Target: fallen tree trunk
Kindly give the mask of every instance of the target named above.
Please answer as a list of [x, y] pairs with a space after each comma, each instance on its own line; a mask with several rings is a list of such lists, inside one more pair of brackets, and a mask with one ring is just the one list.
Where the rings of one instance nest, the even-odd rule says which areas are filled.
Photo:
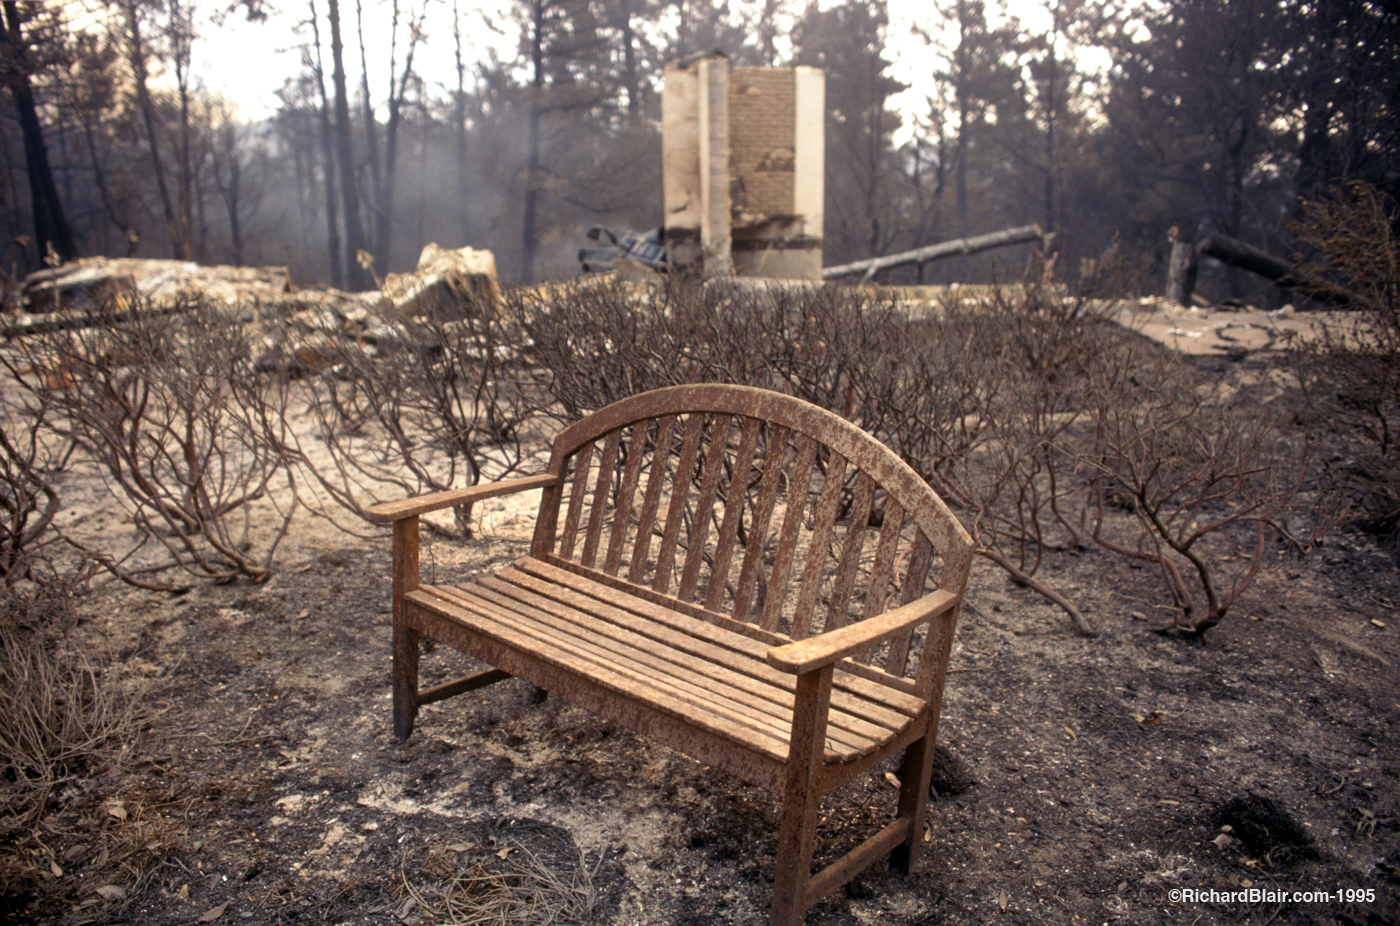
[[869, 282], [879, 270], [911, 263], [922, 263], [943, 258], [971, 254], [990, 249], [1037, 240], [1048, 240], [1054, 236], [1045, 234], [1036, 224], [977, 236], [944, 242], [905, 252], [855, 262], [823, 269], [822, 279], [832, 279], [864, 272], [862, 283]]
[[1296, 275], [1292, 263], [1273, 256], [1243, 241], [1219, 234], [1205, 236], [1196, 244], [1197, 253], [1215, 258], [1223, 263], [1257, 274], [1282, 286], [1296, 286], [1305, 282]]
[[1355, 305], [1356, 299], [1354, 295], [1330, 283], [1308, 277], [1292, 262], [1277, 257], [1238, 239], [1219, 234], [1212, 234], [1199, 239], [1189, 255], [1183, 252], [1178, 261], [1179, 241], [1173, 250], [1167, 296], [1181, 306], [1190, 306], [1195, 284], [1197, 257], [1204, 254], [1230, 266], [1240, 268], [1265, 278], [1283, 288], [1299, 290], [1305, 295], [1325, 304], [1344, 307]]

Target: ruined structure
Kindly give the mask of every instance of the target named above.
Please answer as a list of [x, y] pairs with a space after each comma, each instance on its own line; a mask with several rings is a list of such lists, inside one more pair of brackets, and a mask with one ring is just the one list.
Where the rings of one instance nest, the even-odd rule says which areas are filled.
[[668, 64], [663, 93], [663, 158], [665, 226], [669, 266], [710, 276], [730, 274], [817, 281], [821, 280], [824, 167], [824, 72], [814, 68], [731, 68], [723, 55], [706, 54]]

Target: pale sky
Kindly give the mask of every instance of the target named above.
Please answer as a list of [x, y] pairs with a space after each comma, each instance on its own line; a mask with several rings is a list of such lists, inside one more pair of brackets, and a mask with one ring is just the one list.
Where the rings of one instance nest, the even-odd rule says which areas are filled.
[[[220, 92], [238, 104], [246, 118], [267, 118], [280, 107], [275, 92], [301, 68], [301, 45], [312, 40], [309, 26], [297, 31], [298, 22], [309, 18], [307, 3], [287, 0], [279, 5], [285, 10], [260, 23], [250, 23], [240, 14], [234, 14], [219, 27], [205, 26], [194, 49], [194, 70], [208, 89]], [[428, 41], [415, 51], [415, 69], [430, 83], [432, 96], [443, 88], [456, 89], [451, 0], [438, 0], [429, 4]], [[485, 18], [494, 10], [498, 19], [510, 0], [460, 0], [465, 59], [469, 82], [474, 62], [486, 59], [493, 44], [505, 53], [514, 54], [515, 37], [502, 38], [487, 27]], [[364, 4], [371, 91], [377, 103], [388, 96], [387, 74], [391, 15], [390, 4], [368, 0]], [[354, 91], [360, 79], [358, 39], [355, 26], [353, 0], [340, 0], [347, 77]], [[329, 33], [325, 22], [326, 0], [318, 0], [327, 75], [329, 81]], [[402, 67], [407, 38], [406, 15], [399, 36], [398, 68]]]
[[[275, 93], [288, 77], [300, 71], [300, 44], [310, 41], [310, 30], [297, 31], [297, 22], [307, 16], [307, 4], [301, 0], [288, 0], [281, 5], [285, 11], [262, 23], [248, 23], [239, 13], [228, 18], [222, 26], [204, 25], [194, 49], [196, 75], [208, 89], [221, 93], [237, 104], [246, 119], [270, 117], [279, 107]], [[919, 115], [928, 111], [924, 99], [933, 92], [931, 53], [923, 40], [912, 35], [911, 26], [934, 27], [941, 19], [927, 0], [889, 0], [891, 75], [911, 87], [895, 101], [898, 109]], [[428, 41], [416, 51], [416, 70], [428, 80], [434, 95], [456, 88], [451, 0], [435, 0], [429, 4]], [[515, 54], [516, 35], [499, 35], [487, 23], [502, 19], [511, 0], [460, 0], [467, 66], [486, 59], [493, 47], [505, 58]], [[363, 8], [373, 44], [368, 49], [371, 93], [380, 103], [386, 98], [390, 4], [366, 0]], [[359, 81], [359, 53], [355, 29], [353, 0], [341, 0], [348, 77], [354, 87]], [[1050, 18], [1040, 0], [1012, 0], [1011, 9], [1027, 25], [1044, 27]], [[401, 66], [406, 30], [401, 30], [399, 61]], [[326, 0], [318, 0], [317, 6], [324, 17]], [[323, 43], [329, 44], [323, 20]], [[821, 0], [825, 8], [838, 0]]]

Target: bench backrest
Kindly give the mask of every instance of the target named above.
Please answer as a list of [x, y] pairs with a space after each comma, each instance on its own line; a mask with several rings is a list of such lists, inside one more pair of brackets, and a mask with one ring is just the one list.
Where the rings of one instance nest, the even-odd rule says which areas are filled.
[[[962, 595], [973, 549], [971, 539], [935, 492], [886, 446], [841, 417], [789, 396], [743, 386], [695, 385], [661, 389], [619, 401], [570, 426], [557, 437], [548, 470], [561, 479], [543, 497], [531, 554], [608, 577], [627, 588], [640, 588], [698, 614], [766, 638], [799, 639], [879, 614], [937, 588]], [[873, 670], [922, 690], [943, 680], [918, 671], [931, 643], [946, 663], [952, 620], [938, 641], [907, 636], [860, 658]]]

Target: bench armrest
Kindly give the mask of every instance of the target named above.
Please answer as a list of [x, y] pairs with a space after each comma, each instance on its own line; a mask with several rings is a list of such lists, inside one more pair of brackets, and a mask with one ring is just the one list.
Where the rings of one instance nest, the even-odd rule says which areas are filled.
[[365, 515], [373, 523], [386, 524], [447, 508], [459, 506], [486, 499], [549, 486], [556, 483], [558, 477], [548, 474], [518, 477], [463, 488], [444, 491], [376, 505], [366, 510]]
[[937, 590], [914, 601], [881, 615], [863, 620], [807, 639], [772, 648], [766, 655], [767, 662], [773, 667], [799, 675], [834, 663], [850, 655], [894, 637], [898, 633], [950, 610], [959, 601], [958, 596], [944, 590]]

